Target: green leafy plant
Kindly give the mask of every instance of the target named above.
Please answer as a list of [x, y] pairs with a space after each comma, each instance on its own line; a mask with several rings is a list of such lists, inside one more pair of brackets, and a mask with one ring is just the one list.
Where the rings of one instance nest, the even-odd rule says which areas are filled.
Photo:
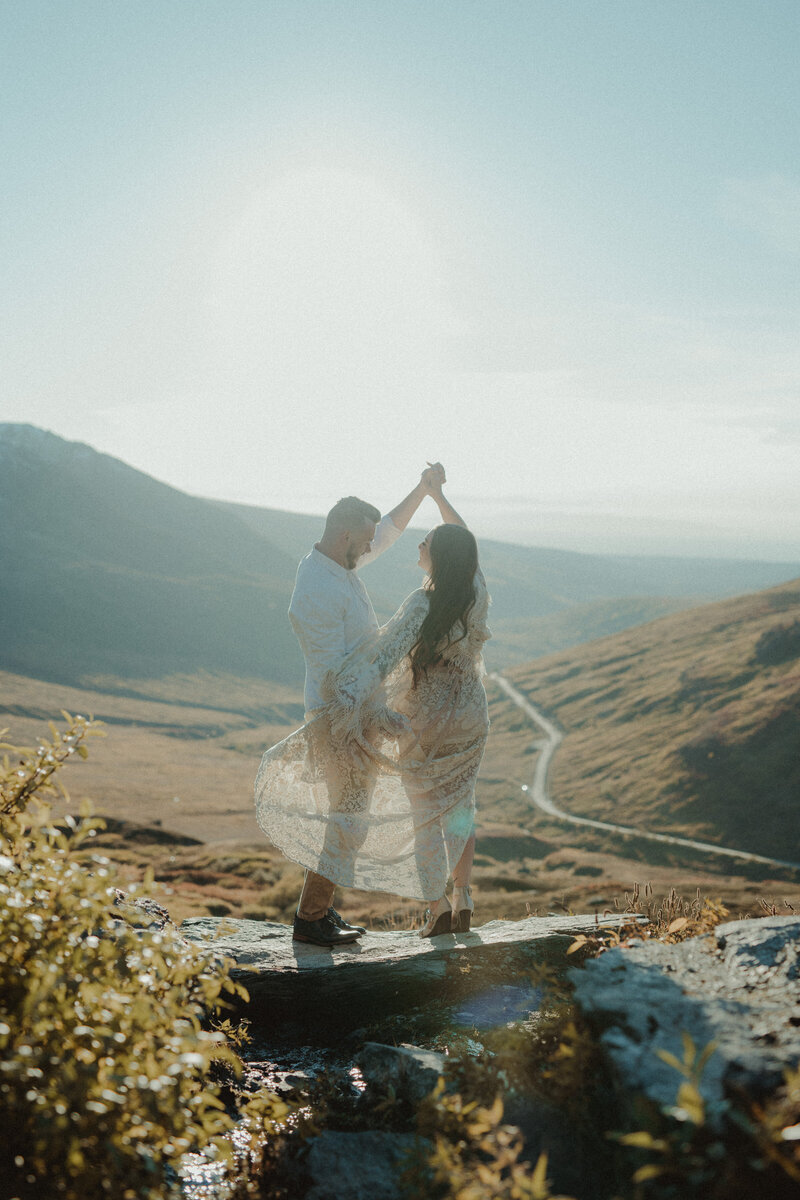
[[[150, 890], [147, 881], [121, 906], [111, 863], [101, 855], [86, 852], [102, 823], [85, 813], [59, 830], [39, 797], [56, 791], [55, 771], [75, 753], [85, 758], [85, 741], [94, 731], [89, 721], [66, 717], [67, 729], [32, 750], [10, 748], [0, 771], [0, 1115], [3, 1127], [0, 1167], [10, 1196], [29, 1197], [59, 1196], [67, 1200], [157, 1200], [171, 1193], [183, 1153], [212, 1144], [219, 1156], [231, 1153], [225, 1136], [234, 1124], [209, 1076], [215, 1062], [236, 1075], [242, 1065], [228, 1041], [228, 1029], [206, 1029], [206, 1016], [222, 1009], [231, 997], [247, 995], [230, 977], [229, 964], [209, 949], [191, 949], [170, 922], [154, 921], [137, 907]], [[244, 1108], [254, 1130], [283, 1117], [279, 1102], [264, 1096]], [[143, 918], [135, 927], [128, 919], [132, 910]]]
[[774, 1096], [763, 1102], [752, 1104], [750, 1128], [755, 1141], [766, 1159], [777, 1166], [784, 1175], [795, 1184], [800, 1185], [800, 1066], [785, 1072], [783, 1085]]
[[499, 1096], [487, 1107], [475, 1101], [465, 1101], [460, 1094], [446, 1094], [444, 1080], [440, 1079], [435, 1089], [420, 1105], [417, 1116], [417, 1132], [424, 1141], [417, 1145], [402, 1176], [402, 1183], [409, 1200], [571, 1200], [565, 1196], [556, 1196], [551, 1192], [547, 1176], [547, 1155], [541, 1155], [534, 1167], [521, 1158], [523, 1143], [519, 1128], [503, 1124], [503, 1103]]
[[[35, 748], [17, 746], [0, 741], [0, 749], [8, 750], [0, 763], [0, 817], [23, 811], [35, 796], [38, 801], [56, 796], [67, 796], [56, 772], [75, 754], [84, 759], [88, 758], [87, 739], [105, 735], [100, 723], [79, 715], [74, 717], [62, 710], [67, 727], [63, 733], [50, 721], [51, 739], [41, 739]], [[9, 730], [3, 729], [0, 733], [2, 738]]]
[[650, 1160], [636, 1168], [631, 1181], [637, 1185], [657, 1184], [659, 1195], [679, 1198], [722, 1196], [727, 1192], [714, 1190], [724, 1176], [722, 1165], [728, 1153], [723, 1138], [708, 1125], [705, 1101], [701, 1089], [702, 1075], [717, 1046], [713, 1041], [699, 1051], [690, 1035], [684, 1031], [682, 1035], [683, 1053], [682, 1059], [665, 1050], [656, 1050], [657, 1055], [682, 1076], [673, 1104], [665, 1106], [653, 1115], [650, 1128], [608, 1135], [622, 1146], [646, 1152]]

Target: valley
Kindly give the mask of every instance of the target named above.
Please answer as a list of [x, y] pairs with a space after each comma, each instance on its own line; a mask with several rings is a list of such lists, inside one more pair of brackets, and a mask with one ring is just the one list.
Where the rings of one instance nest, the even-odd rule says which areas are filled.
[[[299, 692], [258, 681], [206, 676], [147, 681], [103, 681], [104, 690], [75, 688], [0, 672], [0, 724], [9, 728], [3, 739], [19, 745], [35, 743], [62, 709], [102, 719], [106, 736], [92, 741], [89, 760], [72, 762], [62, 777], [70, 795], [55, 804], [55, 818], [78, 812], [85, 800], [109, 822], [91, 846], [117, 863], [124, 878], [133, 881], [152, 871], [163, 901], [175, 919], [206, 914], [260, 917], [290, 922], [302, 879], [302, 868], [288, 862], [264, 839], [253, 814], [252, 785], [262, 750], [296, 728], [301, 708]], [[474, 879], [481, 920], [568, 911], [601, 913], [625, 906], [625, 895], [649, 885], [657, 898], [673, 888], [690, 901], [699, 894], [721, 900], [734, 913], [758, 914], [766, 903], [785, 913], [800, 908], [800, 877], [753, 867], [734, 868], [717, 859], [643, 841], [570, 828], [533, 810], [527, 789], [532, 779], [538, 740], [526, 719], [492, 681], [487, 681], [492, 729], [478, 784], [478, 839]], [[421, 918], [420, 904], [383, 894], [348, 891], [339, 897], [349, 916], [377, 928], [409, 927]]]
[[[0, 425], [0, 720], [12, 745], [34, 744], [62, 709], [103, 720], [107, 737], [93, 741], [90, 761], [72, 764], [63, 779], [71, 794], [55, 810], [61, 818], [88, 800], [109, 822], [97, 842], [131, 880], [151, 869], [175, 918], [212, 913], [291, 919], [303, 872], [267, 845], [253, 817], [252, 786], [261, 753], [302, 722], [302, 659], [285, 615], [297, 562], [319, 534], [321, 518], [191, 497], [84, 445], [23, 425]], [[548, 784], [557, 806], [583, 818], [723, 845], [779, 859], [800, 860], [800, 601], [799, 564], [587, 555], [484, 541], [480, 555], [493, 597], [487, 659], [564, 734]], [[699, 894], [721, 899], [736, 914], [800, 909], [798, 873], [565, 822], [532, 809], [529, 790], [542, 738], [496, 684], [487, 679], [492, 729], [477, 788], [478, 840], [475, 877], [481, 919], [569, 910], [602, 914], [648, 883], [657, 897], [674, 888], [691, 900]], [[366, 581], [381, 619], [419, 582], [415, 532], [370, 567]], [[351, 892], [340, 900], [350, 916], [379, 927], [418, 920], [420, 905], [393, 897]]]

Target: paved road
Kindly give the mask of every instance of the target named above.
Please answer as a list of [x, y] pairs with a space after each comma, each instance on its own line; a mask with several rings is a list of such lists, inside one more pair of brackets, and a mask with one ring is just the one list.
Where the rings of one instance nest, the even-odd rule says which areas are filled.
[[545, 735], [535, 766], [533, 781], [529, 791], [535, 806], [549, 816], [572, 824], [664, 843], [686, 847], [748, 862], [799, 870], [800, 863], [782, 860], [677, 836], [640, 830], [635, 828], [571, 815], [558, 807], [549, 797], [547, 789], [548, 773], [552, 759], [563, 738], [562, 733], [549, 721], [500, 673], [491, 673], [489, 677], [529, 718]]

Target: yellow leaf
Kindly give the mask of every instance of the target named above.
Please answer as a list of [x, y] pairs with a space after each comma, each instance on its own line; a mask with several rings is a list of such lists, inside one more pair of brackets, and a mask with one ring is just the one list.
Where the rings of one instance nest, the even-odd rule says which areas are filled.
[[635, 1183], [643, 1182], [649, 1179], [653, 1179], [659, 1176], [663, 1173], [662, 1167], [655, 1164], [647, 1164], [636, 1171], [631, 1180]]
[[83, 760], [87, 759], [89, 754], [88, 749], [84, 744], [80, 744], [75, 748], [78, 754]]
[[717, 1048], [717, 1043], [712, 1039], [704, 1048], [699, 1057], [697, 1065], [698, 1072], [702, 1072], [711, 1057]]
[[681, 1035], [684, 1052], [684, 1062], [690, 1067], [693, 1065], [696, 1057], [696, 1049], [695, 1044], [688, 1032], [684, 1030]]
[[548, 1156], [546, 1152], [542, 1152], [539, 1156], [532, 1177], [532, 1183], [534, 1190], [544, 1191], [546, 1187], [547, 1179]]
[[619, 1138], [619, 1142], [624, 1145], [635, 1147], [650, 1149], [654, 1149], [659, 1148], [664, 1145], [663, 1141], [655, 1138], [648, 1132], [643, 1130], [634, 1132], [624, 1135]]
[[659, 1049], [655, 1052], [660, 1059], [683, 1074], [685, 1071], [684, 1064], [674, 1055], [671, 1052]]
[[677, 1098], [677, 1105], [687, 1113], [690, 1120], [696, 1125], [702, 1125], [705, 1119], [704, 1102], [702, 1096], [694, 1085], [686, 1082], [679, 1087]]
[[684, 929], [689, 923], [688, 918], [684, 917], [680, 917], [673, 920], [668, 927], [667, 933], [675, 933]]

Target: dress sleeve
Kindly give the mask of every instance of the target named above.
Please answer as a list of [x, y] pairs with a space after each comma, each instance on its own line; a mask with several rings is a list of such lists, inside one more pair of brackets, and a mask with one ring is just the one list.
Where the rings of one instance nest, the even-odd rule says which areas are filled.
[[365, 726], [375, 722], [391, 729], [393, 722], [386, 706], [383, 682], [408, 654], [415, 643], [428, 610], [428, 595], [421, 589], [409, 596], [392, 618], [373, 635], [366, 639], [349, 655], [337, 670], [329, 671], [324, 680], [322, 694], [328, 706], [333, 736], [346, 739], [363, 735]]
[[371, 547], [358, 561], [357, 566], [359, 570], [364, 566], [369, 564], [392, 545], [401, 536], [403, 531], [396, 526], [390, 516], [386, 515], [381, 520], [377, 526]]
[[474, 606], [469, 615], [468, 622], [469, 641], [474, 645], [479, 646], [492, 637], [488, 624], [488, 613], [490, 602], [490, 598], [483, 574], [479, 569], [475, 577], [475, 585], [476, 597]]

